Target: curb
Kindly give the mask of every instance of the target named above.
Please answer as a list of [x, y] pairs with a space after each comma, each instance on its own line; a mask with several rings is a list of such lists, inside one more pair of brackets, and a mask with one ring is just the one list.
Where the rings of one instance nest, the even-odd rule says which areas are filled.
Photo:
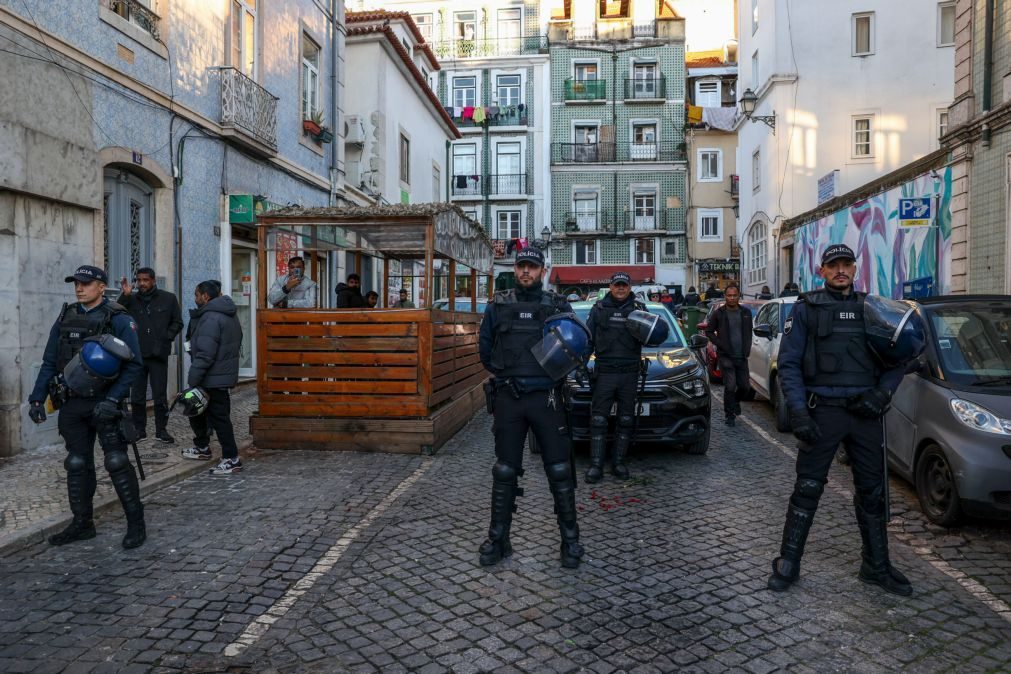
[[[6, 557], [23, 549], [45, 541], [47, 537], [65, 528], [72, 520], [70, 512], [53, 516], [0, 538], [0, 557]], [[140, 482], [141, 498], [145, 497], [162, 488], [182, 481], [199, 473], [206, 472], [209, 461], [185, 461]], [[121, 509], [118, 497], [113, 491], [103, 500], [94, 502], [94, 516], [100, 516], [108, 512]], [[253, 445], [250, 437], [237, 443], [240, 453], [247, 450]], [[101, 464], [96, 469], [102, 470]]]

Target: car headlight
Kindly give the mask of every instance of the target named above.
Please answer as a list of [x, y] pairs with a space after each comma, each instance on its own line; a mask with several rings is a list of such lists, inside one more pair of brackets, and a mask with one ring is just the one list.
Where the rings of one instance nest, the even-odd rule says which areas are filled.
[[957, 398], [950, 401], [952, 411], [958, 420], [973, 429], [985, 432], [1006, 435], [1011, 435], [1011, 420], [1000, 418], [985, 408], [975, 403]]
[[677, 386], [685, 393], [691, 397], [696, 398], [704, 396], [707, 393], [703, 379], [699, 378], [692, 378], [678, 383]]

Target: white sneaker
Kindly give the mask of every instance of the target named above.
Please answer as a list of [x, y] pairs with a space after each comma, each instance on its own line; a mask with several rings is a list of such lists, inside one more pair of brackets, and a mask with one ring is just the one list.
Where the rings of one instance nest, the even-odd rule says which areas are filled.
[[193, 446], [185, 449], [181, 451], [182, 457], [187, 459], [204, 460], [210, 460], [212, 457], [211, 449], [207, 448], [201, 448]]
[[237, 458], [233, 459], [224, 459], [214, 468], [209, 471], [211, 475], [228, 475], [242, 470], [242, 462]]

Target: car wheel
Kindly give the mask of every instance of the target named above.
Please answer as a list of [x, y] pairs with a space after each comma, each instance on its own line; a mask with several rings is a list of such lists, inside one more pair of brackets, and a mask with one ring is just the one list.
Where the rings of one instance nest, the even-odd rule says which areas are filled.
[[691, 444], [685, 445], [685, 451], [690, 455], [705, 455], [708, 451], [710, 440], [711, 427], [708, 423], [705, 432], [701, 439]]
[[778, 432], [790, 432], [792, 429], [789, 417], [789, 412], [779, 378], [775, 377], [772, 384], [774, 413], [775, 417], [775, 426]]
[[915, 487], [922, 510], [930, 521], [941, 526], [948, 527], [956, 526], [962, 519], [961, 507], [956, 485], [950, 465], [942, 449], [936, 445], [930, 445], [925, 449], [917, 463], [915, 475]]
[[531, 454], [538, 455], [541, 453], [540, 447], [534, 434], [532, 430], [528, 430], [527, 437], [527, 443], [530, 450]]

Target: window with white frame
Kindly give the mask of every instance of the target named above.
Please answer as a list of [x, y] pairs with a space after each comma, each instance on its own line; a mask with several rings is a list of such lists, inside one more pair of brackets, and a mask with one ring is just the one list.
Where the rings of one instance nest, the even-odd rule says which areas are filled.
[[574, 243], [575, 249], [575, 258], [576, 264], [598, 264], [597, 247], [597, 241], [589, 240], [591, 241], [577, 241]]
[[722, 241], [722, 225], [723, 213], [722, 209], [699, 209], [697, 214], [698, 222], [698, 241]]
[[635, 230], [645, 231], [649, 231], [657, 229], [656, 218], [656, 205], [657, 199], [656, 190], [637, 190], [632, 194], [633, 210], [633, 226]]
[[400, 169], [399, 173], [400, 181], [406, 184], [410, 184], [410, 141], [404, 134], [400, 134], [399, 151], [399, 165]]
[[654, 98], [658, 96], [658, 84], [659, 78], [657, 74], [657, 64], [654, 62], [636, 62], [633, 66], [633, 98]]
[[520, 8], [509, 8], [507, 9], [499, 9], [497, 15], [497, 34], [499, 51], [499, 55], [516, 54], [520, 53], [522, 29], [522, 13]]
[[937, 46], [942, 47], [953, 46], [955, 43], [955, 23], [956, 7], [955, 2], [942, 2], [938, 4], [937, 27]]
[[658, 148], [657, 139], [657, 124], [654, 122], [633, 122], [631, 131], [632, 141], [630, 156], [631, 160], [652, 160], [657, 158], [657, 152]]
[[599, 229], [599, 214], [598, 210], [599, 200], [599, 192], [587, 190], [585, 191], [576, 191], [573, 196], [573, 208], [577, 229], [580, 231], [595, 231]]
[[759, 65], [759, 54], [757, 50], [752, 54], [751, 65], [751, 87], [753, 91], [758, 92], [760, 80]]
[[756, 149], [752, 156], [752, 168], [753, 190], [755, 193], [760, 189], [761, 183], [761, 160], [760, 149]]
[[752, 28], [752, 36], [757, 32], [759, 24], [759, 0], [751, 0], [752, 8], [751, 16], [752, 22], [751, 26]]
[[753, 224], [749, 231], [747, 240], [748, 262], [747, 272], [749, 285], [766, 282], [767, 249], [766, 226], [764, 222], [758, 221]]
[[875, 15], [872, 11], [865, 13], [852, 14], [852, 56], [866, 56], [874, 53], [874, 21]]
[[633, 239], [633, 264], [653, 264], [655, 257], [655, 240], [651, 238]]
[[949, 116], [947, 108], [942, 108], [937, 110], [937, 137], [940, 138], [947, 133]]
[[517, 74], [503, 75], [496, 76], [496, 101], [499, 106], [514, 106], [521, 103], [521, 76]]
[[698, 162], [697, 180], [700, 182], [717, 182], [722, 181], [722, 150], [713, 148], [700, 148], [697, 153]]
[[598, 68], [596, 63], [574, 63], [574, 79], [577, 81], [593, 81], [597, 80], [598, 74]]
[[473, 143], [458, 143], [453, 145], [452, 182], [451, 191], [453, 195], [482, 194], [481, 177], [478, 170], [477, 153], [477, 145]]
[[496, 221], [496, 234], [495, 238], [502, 239], [513, 239], [521, 237], [521, 210], [510, 210], [508, 211], [498, 211]]
[[454, 36], [456, 40], [471, 41], [475, 39], [476, 33], [476, 13], [473, 11], [466, 11], [462, 12], [456, 12], [454, 16]]
[[493, 194], [521, 194], [525, 192], [522, 188], [524, 183], [522, 167], [521, 146], [520, 142], [498, 142], [495, 147], [495, 155], [496, 169], [495, 182]]
[[722, 102], [721, 100], [720, 81], [711, 81], [700, 81], [696, 82], [695, 93], [695, 105], [701, 107], [721, 107]]
[[873, 147], [873, 115], [853, 116], [852, 131], [852, 158], [868, 158], [874, 156]]
[[454, 107], [472, 107], [477, 105], [477, 78], [474, 76], [452, 77], [452, 99]]
[[302, 39], [302, 79], [301, 83], [302, 93], [301, 107], [303, 120], [311, 119], [315, 113], [321, 109], [320, 100], [320, 47], [307, 35], [303, 32]]
[[251, 79], [257, 80], [257, 61], [256, 57], [257, 37], [257, 27], [256, 0], [231, 0], [230, 35], [231, 66], [237, 69]]
[[431, 42], [433, 35], [433, 15], [429, 13], [425, 14], [414, 14], [412, 17], [415, 23], [426, 42]]

